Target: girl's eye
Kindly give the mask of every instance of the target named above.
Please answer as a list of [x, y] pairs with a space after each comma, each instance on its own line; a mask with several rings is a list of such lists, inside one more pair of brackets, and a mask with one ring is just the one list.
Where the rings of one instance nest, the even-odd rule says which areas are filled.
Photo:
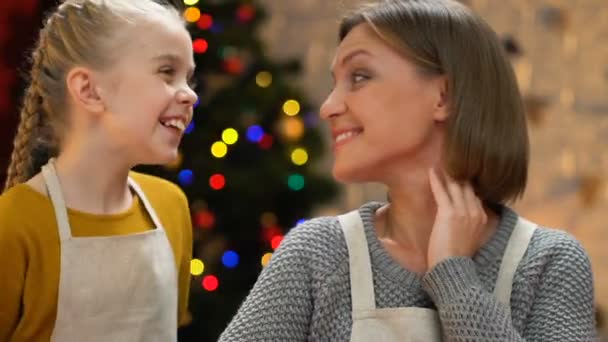
[[165, 74], [170, 76], [174, 75], [175, 71], [173, 68], [164, 68], [160, 69], [160, 71], [162, 74]]

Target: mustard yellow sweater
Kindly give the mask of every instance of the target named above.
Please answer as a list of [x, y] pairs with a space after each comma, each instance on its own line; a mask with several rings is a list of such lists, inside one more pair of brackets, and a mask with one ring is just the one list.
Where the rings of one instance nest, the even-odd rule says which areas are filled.
[[[49, 198], [25, 184], [19, 184], [0, 196], [0, 342], [49, 341], [56, 317], [60, 268], [60, 248], [58, 231], [52, 205]], [[187, 318], [187, 305], [189, 292], [190, 272], [189, 264], [192, 252], [192, 231], [190, 215], [186, 198], [179, 188], [170, 182], [155, 177], [132, 172], [131, 176], [141, 187], [155, 210], [165, 229], [174, 253], [178, 274], [179, 310], [176, 314], [182, 324]], [[144, 207], [143, 202], [136, 198], [128, 211], [114, 215], [94, 215], [68, 209], [68, 213], [73, 235], [81, 237], [121, 235], [139, 232], [149, 229], [153, 224]]]

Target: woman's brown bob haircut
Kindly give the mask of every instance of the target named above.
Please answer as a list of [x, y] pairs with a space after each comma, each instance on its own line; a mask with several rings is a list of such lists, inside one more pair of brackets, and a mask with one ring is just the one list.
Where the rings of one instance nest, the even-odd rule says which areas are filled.
[[526, 187], [529, 155], [529, 144], [525, 114], [516, 79], [509, 60], [495, 32], [482, 19], [459, 2], [448, 0], [386, 0], [363, 6], [352, 12], [342, 20], [339, 33], [340, 42], [358, 24], [369, 24], [383, 40], [402, 53], [425, 75], [445, 75], [448, 83], [448, 96], [451, 112], [446, 124], [445, 151], [445, 167], [456, 180], [472, 182], [478, 196], [484, 201], [495, 204], [513, 201], [522, 195]]

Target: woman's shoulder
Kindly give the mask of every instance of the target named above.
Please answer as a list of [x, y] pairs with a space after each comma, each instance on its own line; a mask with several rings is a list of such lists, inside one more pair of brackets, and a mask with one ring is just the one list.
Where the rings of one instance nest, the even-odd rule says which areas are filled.
[[537, 225], [537, 228], [533, 236], [529, 246], [531, 253], [538, 256], [555, 257], [559, 256], [564, 257], [568, 256], [587, 257], [587, 254], [581, 242], [574, 236], [565, 230], [556, 228]]
[[321, 280], [326, 278], [342, 265], [347, 258], [347, 254], [346, 247], [337, 216], [322, 216], [310, 219], [292, 228], [286, 235], [279, 248], [281, 254], [298, 259], [307, 264], [307, 268], [311, 271], [313, 277]]
[[[297, 253], [308, 259], [314, 271], [320, 274], [327, 275], [331, 275], [337, 272], [348, 272], [348, 250], [338, 214], [334, 215], [322, 216], [308, 220], [298, 225], [290, 230], [281, 244], [281, 248], [289, 250], [290, 253]], [[364, 212], [367, 211], [369, 206], [374, 204], [367, 203], [357, 210]]]
[[535, 270], [538, 275], [548, 272], [555, 272], [555, 274], [568, 274], [580, 277], [584, 277], [588, 278], [592, 277], [591, 262], [588, 254], [581, 242], [574, 236], [565, 230], [538, 225], [531, 240], [526, 253], [527, 265], [530, 270]]

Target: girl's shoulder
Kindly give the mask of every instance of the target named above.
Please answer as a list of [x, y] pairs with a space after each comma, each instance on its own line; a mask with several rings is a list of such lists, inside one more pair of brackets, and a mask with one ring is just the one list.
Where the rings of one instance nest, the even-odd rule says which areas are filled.
[[128, 174], [141, 188], [152, 203], [156, 202], [167, 203], [176, 203], [183, 206], [187, 206], [188, 202], [185, 193], [178, 185], [160, 177], [156, 176], [133, 171]]

